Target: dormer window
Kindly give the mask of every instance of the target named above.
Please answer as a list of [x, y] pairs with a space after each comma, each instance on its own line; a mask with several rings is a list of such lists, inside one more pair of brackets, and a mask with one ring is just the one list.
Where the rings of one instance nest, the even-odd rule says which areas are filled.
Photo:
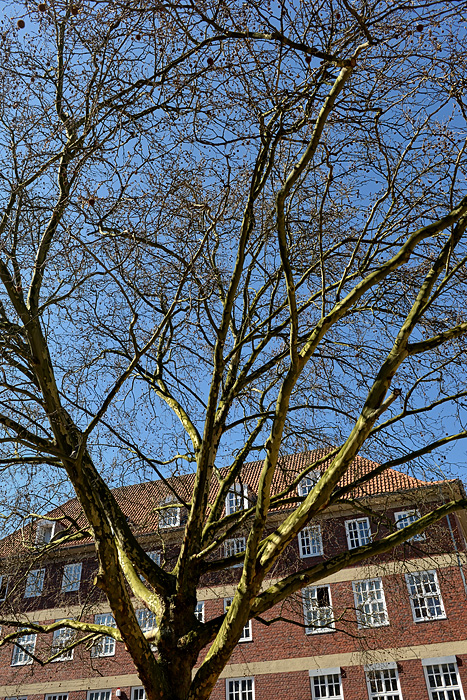
[[226, 515], [229, 515], [241, 510], [248, 508], [248, 488], [246, 484], [234, 483], [230, 488], [226, 498], [225, 505]]
[[321, 472], [318, 470], [314, 470], [306, 476], [302, 478], [298, 486], [298, 496], [305, 498], [321, 477]]
[[37, 525], [35, 541], [36, 545], [44, 545], [48, 544], [59, 531], [63, 529], [60, 523], [54, 521], [44, 520], [40, 520]]
[[[164, 508], [159, 511], [159, 528], [165, 528], [176, 527], [180, 525], [180, 507], [175, 506], [173, 507], [168, 507]], [[164, 503], [168, 504], [172, 502], [173, 498], [169, 496]]]

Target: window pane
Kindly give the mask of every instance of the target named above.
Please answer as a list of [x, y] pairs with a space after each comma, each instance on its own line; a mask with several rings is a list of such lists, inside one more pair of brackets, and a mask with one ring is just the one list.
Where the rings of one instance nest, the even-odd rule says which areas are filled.
[[39, 569], [37, 570], [30, 571], [27, 577], [25, 592], [24, 597], [28, 598], [40, 596], [42, 592], [43, 588], [45, 573], [45, 569]]
[[305, 621], [307, 628], [307, 633], [318, 633], [334, 631], [334, 624], [333, 613], [330, 596], [330, 588], [327, 586], [311, 586], [303, 589], [303, 598]]
[[430, 694], [430, 700], [462, 700], [461, 687], [460, 681], [458, 677], [457, 666], [455, 663], [448, 663], [444, 664], [428, 665], [426, 668], [427, 683]]
[[101, 690], [99, 691], [89, 691], [88, 694], [88, 700], [110, 700], [111, 696], [111, 690]]
[[346, 521], [345, 526], [346, 524], [347, 537], [349, 550], [369, 543], [371, 538], [370, 526], [368, 518], [361, 518], [363, 519], [358, 519]]
[[252, 678], [246, 678], [244, 679], [233, 679], [227, 681], [227, 700], [254, 700], [254, 683]]
[[145, 688], [141, 687], [134, 687], [136, 688], [132, 688], [131, 696], [131, 700], [146, 700]]
[[358, 622], [361, 627], [376, 627], [388, 624], [388, 619], [383, 589], [382, 583], [381, 579], [369, 579], [367, 580], [354, 582], [353, 587], [354, 591]]
[[36, 634], [27, 634], [18, 638], [16, 644], [13, 649], [12, 660], [11, 665], [21, 665], [30, 664], [34, 661], [29, 654], [33, 654], [35, 650], [36, 638]]
[[[416, 521], [420, 516], [419, 512], [416, 510], [410, 510], [408, 511], [404, 511], [398, 512], [394, 514], [395, 522], [397, 529], [402, 529]], [[414, 536], [407, 541], [422, 541], [425, 539], [425, 535], [422, 533]]]
[[302, 479], [299, 484], [298, 489], [298, 494], [302, 497], [306, 497], [320, 478], [322, 473], [318, 470], [314, 470], [307, 476]]
[[62, 586], [61, 588], [62, 592], [70, 592], [79, 590], [81, 577], [82, 565], [81, 563], [72, 563], [74, 564], [69, 564], [64, 567], [63, 577], [62, 582]]
[[319, 524], [314, 526], [308, 526], [299, 532], [299, 542], [300, 556], [302, 557], [323, 555], [321, 528]]
[[311, 677], [311, 683], [313, 700], [319, 700], [323, 698], [332, 698], [335, 700], [342, 700], [341, 678], [340, 674], [331, 674], [327, 675], [322, 675]]
[[[240, 636], [239, 641], [248, 641], [252, 640], [252, 623], [250, 619], [243, 628], [242, 632]], [[233, 598], [224, 598], [224, 612], [229, 608], [232, 603]]]
[[243, 509], [247, 506], [247, 501], [245, 491], [247, 486], [237, 483], [231, 486], [226, 498], [226, 514], [228, 515]]
[[197, 603], [195, 610], [195, 615], [196, 619], [200, 622], [204, 622], [204, 601], [201, 601]]
[[159, 527], [163, 528], [174, 527], [178, 526], [180, 523], [180, 507], [175, 507], [173, 508], [167, 508], [159, 511]]
[[[72, 642], [75, 635], [75, 630], [68, 628], [61, 628], [54, 631], [52, 643], [51, 654], [54, 655], [58, 653]], [[61, 661], [73, 659], [73, 649], [70, 649], [65, 652], [55, 659], [55, 661]]]
[[369, 689], [370, 700], [402, 700], [402, 697], [399, 691], [398, 680], [398, 674], [396, 669], [384, 669], [367, 672], [367, 681]]
[[136, 611], [136, 616], [140, 627], [143, 632], [147, 632], [157, 628], [157, 622], [155, 613], [145, 608]]
[[406, 574], [406, 580], [409, 592], [414, 618], [415, 621], [436, 619], [445, 617], [444, 609], [436, 573], [435, 571], [424, 571], [411, 574]]
[[239, 538], [236, 538], [225, 540], [224, 545], [224, 556], [229, 557], [239, 553], [245, 551], [246, 547], [246, 539], [243, 537]]
[[[91, 649], [91, 656], [96, 657], [111, 656], [115, 654], [115, 638], [108, 636], [103, 636], [99, 639], [98, 639]], [[96, 624], [100, 624], [108, 626], [115, 626], [115, 622], [113, 616], [110, 614], [100, 614], [95, 616], [95, 620]], [[108, 698], [91, 698], [88, 700], [108, 700]]]

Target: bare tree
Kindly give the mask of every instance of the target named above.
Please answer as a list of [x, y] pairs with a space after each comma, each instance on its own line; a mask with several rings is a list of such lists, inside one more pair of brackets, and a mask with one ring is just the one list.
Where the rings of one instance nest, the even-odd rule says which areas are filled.
[[[414, 464], [467, 436], [465, 425], [466, 191], [465, 2], [371, 0], [354, 5], [346, 0], [290, 2], [87, 2], [82, 6], [53, 0], [37, 5], [14, 3], [3, 22], [2, 53], [0, 281], [2, 468], [7, 479], [34, 494], [38, 482], [51, 485], [50, 501], [70, 485], [76, 494], [94, 540], [100, 570], [95, 582], [107, 595], [117, 626], [104, 631], [126, 644], [150, 699], [185, 700], [208, 698], [245, 625], [304, 586], [340, 568], [386, 551], [466, 503], [456, 498], [402, 530], [261, 589], [267, 576], [301, 528], [331, 505], [346, 499], [351, 489], [337, 486], [359, 452], [381, 458], [381, 465], [361, 475], [354, 487], [391, 467]], [[161, 506], [183, 505], [188, 515], [179, 555], [171, 572], [161, 568], [145, 554], [108, 487], [115, 475], [171, 477], [195, 470], [194, 490], [187, 496], [172, 477], [167, 486], [174, 500]], [[203, 625], [195, 617], [196, 589], [202, 575], [241, 559], [245, 565], [228, 613]], [[272, 498], [271, 489], [281, 454], [319, 445], [329, 448], [325, 472], [307, 496], [296, 500], [297, 483], [320, 464], [312, 462]], [[237, 485], [245, 461], [263, 461], [256, 502], [226, 516], [224, 499]], [[213, 561], [210, 555], [240, 525], [249, 528], [245, 553]], [[157, 615], [159, 627], [151, 640], [142, 633], [135, 616], [132, 595]], [[281, 505], [291, 505], [272, 538], [268, 535], [268, 511]], [[71, 620], [58, 626], [81, 629], [86, 640], [105, 628]], [[33, 497], [16, 503], [7, 520], [40, 507]], [[196, 658], [206, 645], [209, 651], [192, 679]], [[61, 538], [80, 536], [72, 529]], [[15, 502], [7, 490], [4, 503]]]

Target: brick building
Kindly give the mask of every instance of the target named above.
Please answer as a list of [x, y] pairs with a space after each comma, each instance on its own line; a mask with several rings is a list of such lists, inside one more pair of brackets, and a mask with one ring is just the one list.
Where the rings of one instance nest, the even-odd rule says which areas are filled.
[[[393, 551], [364, 565], [345, 568], [314, 586], [310, 586], [261, 618], [250, 620], [212, 696], [214, 700], [269, 700], [270, 696], [287, 700], [365, 700], [465, 700], [467, 689], [467, 586], [465, 578], [467, 519], [462, 513], [451, 515]], [[2, 615], [39, 622], [51, 622], [70, 617], [112, 624], [108, 605], [92, 582], [96, 566], [90, 537], [60, 545], [60, 530], [86, 526], [74, 499], [50, 513], [48, 517], [4, 539], [0, 589]], [[0, 697], [19, 700], [144, 700], [144, 691], [123, 644], [107, 637], [70, 647], [76, 639], [69, 630], [61, 628], [46, 637], [27, 633], [15, 643], [0, 646]], [[347, 502], [332, 507], [321, 520], [304, 529], [270, 576], [274, 577], [305, 567], [312, 557], [318, 561], [353, 548], [407, 524], [434, 505], [464, 495], [460, 481], [427, 483], [390, 469], [352, 493]], [[165, 568], [175, 560], [184, 520], [183, 510], [171, 507], [158, 515], [154, 508], [168, 498], [163, 482], [150, 482], [117, 489], [114, 494], [146, 551]], [[229, 604], [240, 571], [236, 565], [225, 572], [207, 575], [199, 590], [197, 616], [202, 622], [222, 613]], [[227, 498], [226, 511], [235, 510], [254, 497], [260, 469], [260, 462], [245, 465], [242, 480]], [[309, 453], [283, 458], [275, 489], [305, 468]], [[241, 531], [221, 545], [225, 555], [243, 551], [246, 533]], [[137, 611], [141, 626], [147, 630], [156, 624], [153, 613], [143, 608]], [[358, 457], [349, 478], [376, 466], [370, 461]], [[304, 495], [320, 474], [313, 472], [299, 483], [298, 496]], [[193, 480], [191, 475], [178, 478], [178, 488], [189, 495]], [[271, 528], [283, 515], [283, 510], [271, 514]], [[43, 543], [58, 543], [44, 556]]]

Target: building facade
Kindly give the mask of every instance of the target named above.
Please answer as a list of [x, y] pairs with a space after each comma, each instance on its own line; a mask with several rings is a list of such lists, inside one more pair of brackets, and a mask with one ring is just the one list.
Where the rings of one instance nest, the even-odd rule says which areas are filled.
[[[344, 569], [297, 594], [261, 618], [250, 620], [212, 695], [213, 700], [268, 700], [273, 697], [289, 700], [467, 700], [467, 646], [466, 521], [464, 513], [448, 516], [425, 532], [370, 563]], [[68, 517], [80, 519], [78, 505], [72, 500], [24, 533], [17, 533], [4, 540], [0, 586], [1, 616], [47, 623], [70, 617], [112, 625], [110, 609], [93, 583], [96, 568], [92, 542], [87, 538], [75, 544], [58, 545], [46, 558], [40, 556], [41, 546], [57, 538], [61, 529], [69, 526]], [[145, 694], [125, 647], [110, 637], [77, 644], [72, 631], [60, 628], [48, 636], [29, 634], [0, 647], [0, 697], [14, 700], [144, 700]], [[458, 480], [429, 484], [390, 470], [373, 480], [349, 502], [333, 506], [322, 519], [303, 529], [270, 576], [276, 577], [356, 547], [406, 525], [437, 504], [463, 495], [462, 486]], [[165, 499], [160, 481], [120, 488], [115, 495], [147, 552], [160, 564], [169, 568], [176, 555], [184, 517], [179, 508], [167, 508], [160, 517], [154, 514], [154, 506]], [[201, 622], [222, 614], [229, 605], [241, 570], [236, 565], [224, 573], [207, 576], [198, 592], [197, 617]], [[259, 466], [255, 463], [245, 467], [243, 481], [227, 498], [226, 513], [243, 507], [243, 499], [254, 498]], [[224, 556], [243, 551], [246, 531], [222, 543]], [[142, 607], [137, 613], [142, 630], [149, 630], [157, 623], [152, 612]], [[298, 496], [304, 496], [320, 475], [312, 473], [298, 484]], [[291, 472], [301, 470], [306, 456], [285, 458]], [[357, 460], [356, 469], [369, 469], [367, 460]], [[284, 515], [278, 512], [272, 514], [271, 527]], [[3, 639], [12, 630], [2, 627]], [[187, 476], [185, 488], [189, 491], [191, 481]]]

